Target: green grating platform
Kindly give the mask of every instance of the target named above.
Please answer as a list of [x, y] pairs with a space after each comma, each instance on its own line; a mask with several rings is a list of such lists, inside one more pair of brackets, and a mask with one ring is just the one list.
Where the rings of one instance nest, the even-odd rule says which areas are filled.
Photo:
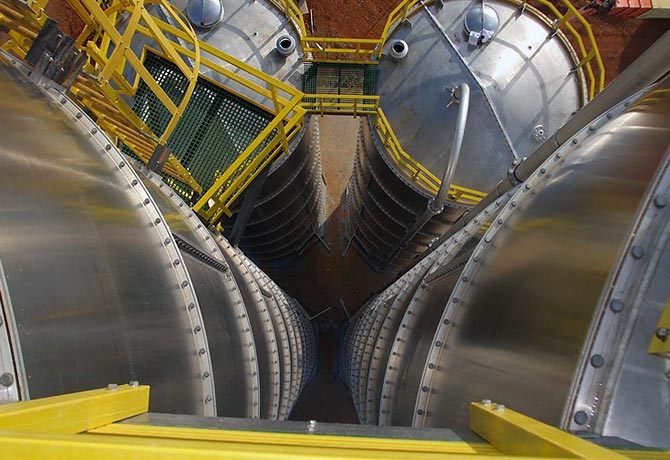
[[[222, 172], [226, 170], [273, 119], [273, 114], [205, 79], [200, 77], [184, 113], [170, 137], [167, 144], [173, 153], [205, 191], [211, 187]], [[154, 53], [148, 51], [145, 56], [144, 65], [174, 103], [178, 105], [181, 101], [188, 85], [187, 79], [172, 62]], [[133, 104], [133, 109], [155, 133], [163, 133], [171, 118], [171, 114], [144, 82], [140, 81]], [[195, 199], [193, 192], [187, 185], [164, 175], [164, 180], [186, 200], [191, 204]], [[255, 151], [259, 153], [266, 144], [264, 143]]]
[[336, 63], [314, 62], [306, 62], [304, 66], [303, 83], [303, 92], [307, 94], [337, 94], [376, 95], [377, 65], [371, 64], [356, 64]]

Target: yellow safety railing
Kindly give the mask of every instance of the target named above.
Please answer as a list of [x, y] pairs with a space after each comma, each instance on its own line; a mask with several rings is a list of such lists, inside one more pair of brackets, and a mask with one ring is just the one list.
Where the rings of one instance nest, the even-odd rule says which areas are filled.
[[[306, 94], [303, 99], [302, 108], [307, 112], [322, 115], [371, 115], [375, 117], [374, 125], [386, 150], [395, 161], [397, 166], [409, 174], [413, 180], [431, 193], [437, 193], [441, 183], [439, 179], [404, 150], [392, 129], [383, 111], [379, 106], [380, 97], [367, 95], [317, 94]], [[449, 191], [449, 198], [458, 203], [468, 205], [474, 205], [487, 195], [486, 193], [452, 184]]]
[[[280, 154], [288, 151], [290, 139], [299, 131], [305, 112], [300, 106], [303, 96], [302, 92], [197, 39], [187, 20], [165, 0], [114, 0], [104, 10], [96, 0], [67, 0], [84, 21], [84, 29], [75, 43], [87, 55], [88, 61], [71, 89], [74, 99], [93, 114], [98, 125], [118, 144], [123, 143], [146, 163], [159, 145], [165, 144], [182, 116], [201, 72], [214, 76], [209, 81], [273, 114], [274, 118], [268, 126], [220, 176], [212, 188], [202, 196], [213, 197], [214, 206], [203, 198], [193, 208], [201, 214], [217, 218], [223, 213], [230, 214], [229, 208], [264, 166]], [[41, 1], [28, 16], [23, 8], [0, 1], [0, 23], [10, 29], [11, 40], [3, 48], [11, 51], [20, 58], [24, 57], [47, 18], [43, 13], [45, 0]], [[143, 36], [160, 48], [156, 53], [173, 62], [187, 79], [187, 86], [180, 101], [174, 103], [144, 66], [141, 57], [137, 56], [130, 46], [136, 36]], [[166, 127], [162, 132], [153, 132], [125, 101], [134, 97], [141, 79], [171, 115]], [[199, 194], [202, 188], [172, 153], [163, 169], [167, 174], [188, 185]], [[156, 2], [170, 13], [172, 25], [150, 15], [144, 5]], [[123, 15], [127, 17], [120, 31], [115, 20]], [[135, 72], [133, 83], [127, 80], [128, 68]]]
[[[298, 131], [305, 112], [300, 106], [302, 98], [302, 92], [293, 98], [278, 114], [275, 118], [228, 168], [223, 173], [192, 208], [209, 221], [214, 223], [219, 221], [223, 214], [231, 216], [231, 205], [257, 176], [266, 167], [283, 151], [287, 152], [289, 148], [288, 144]], [[293, 111], [293, 116], [286, 121], [285, 117], [289, 116]]]
[[[122, 142], [147, 163], [157, 146], [165, 143], [184, 109], [195, 83], [199, 58], [188, 62], [178, 56], [164, 35], [155, 30], [152, 19], [147, 13], [142, 0], [137, 0], [133, 3], [113, 2], [108, 10], [104, 11], [96, 1], [71, 0], [72, 6], [85, 22], [85, 28], [77, 43], [81, 45], [79, 49], [87, 54], [88, 61], [72, 86], [71, 91], [78, 103], [90, 111], [102, 129], [118, 143]], [[159, 44], [164, 52], [172, 56], [190, 81], [185, 96], [178, 106], [161, 89], [129, 46], [130, 40], [140, 24], [146, 24], [151, 30], [149, 36]], [[22, 60], [48, 18], [44, 13], [45, 0], [38, 3], [29, 3], [30, 9], [18, 7], [15, 3], [0, 2], [0, 23], [10, 29], [10, 40], [2, 47]], [[132, 110], [123, 96], [132, 97], [136, 88], [123, 76], [123, 72], [130, 68], [151, 87], [172, 116], [164, 133], [154, 133]], [[181, 165], [174, 155], [169, 155], [164, 169], [166, 173], [200, 192], [201, 188], [186, 169]], [[166, 8], [189, 36], [195, 38], [194, 31], [165, 0], [153, 0]], [[124, 11], [130, 12], [130, 18], [122, 34], [110, 18]], [[195, 53], [199, 54], [196, 44]]]
[[[538, 0], [538, 3], [548, 9], [556, 18], [552, 25], [552, 30], [556, 32], [564, 28], [574, 40], [577, 44], [577, 49], [579, 62], [576, 65], [575, 70], [585, 70], [586, 78], [588, 81], [588, 91], [587, 100], [592, 100], [596, 93], [602, 91], [605, 85], [605, 70], [596, 40], [591, 27], [587, 20], [583, 17], [576, 7], [568, 0], [558, 0], [567, 10], [564, 15], [556, 8], [555, 4], [547, 0]], [[575, 20], [581, 24], [585, 32], [590, 46], [587, 50], [583, 39], [581, 35], [575, 28], [571, 22]], [[530, 6], [525, 1], [511, 0], [512, 2], [525, 8]], [[592, 63], [594, 60], [598, 75], [596, 77]]]
[[[376, 39], [308, 37], [303, 14], [292, 0], [272, 0], [276, 6], [282, 10], [296, 26], [301, 36], [301, 45], [304, 53], [310, 53], [318, 58], [306, 59], [322, 62], [340, 62], [366, 64], [372, 64], [378, 62], [388, 38], [396, 27], [424, 6], [420, 0], [402, 0], [389, 15], [380, 38]], [[574, 5], [568, 0], [558, 0], [568, 10], [564, 15], [548, 0], [537, 0], [540, 4], [547, 8], [557, 19], [550, 25], [555, 32], [564, 28], [576, 43], [579, 61], [575, 64], [575, 70], [584, 70], [588, 88], [587, 100], [591, 100], [596, 94], [604, 88], [605, 78], [605, 70], [591, 26]], [[576, 21], [582, 25], [589, 45], [588, 50], [581, 35], [570, 22]], [[527, 7], [526, 0], [507, 0], [519, 6]], [[536, 9], [529, 7], [534, 14], [542, 16]], [[425, 0], [423, 4], [430, 4], [435, 0]], [[595, 60], [595, 69], [591, 62]]]
[[[377, 56], [375, 57], [380, 58], [385, 44], [390, 34], [397, 25], [402, 23], [406, 19], [413, 14], [421, 7], [420, 0], [402, 0], [389, 15], [385, 24], [380, 40], [380, 45]], [[432, 2], [435, 0], [431, 0], [424, 2], [427, 4]]]
[[293, 0], [270, 0], [279, 10], [284, 12], [287, 16], [294, 24], [297, 28], [301, 37], [307, 37], [307, 32], [303, 14], [296, 4]]
[[340, 62], [364, 64], [375, 64], [378, 62], [372, 58], [381, 54], [382, 39], [342, 38], [305, 37], [301, 39], [302, 50], [306, 53], [311, 53], [313, 57], [304, 59], [305, 61], [330, 62]]
[[[389, 154], [395, 161], [396, 165], [408, 173], [414, 181], [424, 188], [433, 193], [437, 193], [440, 187], [441, 180], [439, 179], [404, 150], [392, 129], [382, 109], [379, 107], [374, 123], [375, 128], [379, 136], [381, 141]], [[452, 184], [449, 189], [449, 198], [458, 203], [468, 205], [473, 205], [477, 203], [486, 196], [486, 193]]]
[[376, 114], [379, 107], [380, 96], [362, 95], [334, 94], [306, 94], [303, 98], [302, 107], [306, 112], [324, 115], [328, 114], [335, 115], [351, 115], [355, 116], [362, 115]]
[[184, 459], [235, 460], [262, 460], [273, 458], [288, 460], [389, 459], [497, 460], [546, 459], [563, 460], [595, 460], [668, 459], [670, 452], [662, 450], [613, 450], [553, 427], [496, 403], [471, 403], [470, 408], [470, 429], [482, 438], [474, 442], [433, 439], [394, 439], [391, 432], [384, 432], [379, 436], [363, 436], [364, 428], [350, 435], [338, 435], [265, 431], [269, 426], [246, 421], [244, 430], [235, 427], [223, 429], [214, 425], [198, 427], [143, 424], [138, 418], [131, 423], [118, 423], [126, 419], [149, 412], [151, 396], [149, 387], [133, 382], [128, 385], [111, 385], [107, 388], [10, 403], [0, 406], [0, 447], [5, 458], [32, 460], [52, 458], [69, 459], [165, 460]]

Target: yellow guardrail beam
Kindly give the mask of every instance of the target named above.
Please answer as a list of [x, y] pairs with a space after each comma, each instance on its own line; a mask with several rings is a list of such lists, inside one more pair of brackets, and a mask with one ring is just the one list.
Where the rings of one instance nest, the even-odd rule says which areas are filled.
[[309, 447], [331, 449], [364, 450], [370, 452], [404, 452], [412, 455], [404, 458], [413, 458], [413, 454], [424, 453], [432, 453], [438, 455], [460, 454], [465, 455], [499, 455], [499, 451], [489, 444], [454, 441], [422, 440], [347, 436], [323, 434], [315, 435], [300, 433], [288, 433], [228, 430], [215, 430], [203, 428], [195, 428], [141, 425], [137, 424], [111, 424], [89, 431], [93, 434], [104, 434], [120, 436], [148, 437], [158, 439], [191, 440], [256, 444], [255, 445]]
[[[591, 100], [597, 92], [601, 92], [605, 85], [605, 70], [601, 55], [591, 27], [587, 20], [583, 17], [577, 8], [568, 0], [559, 0], [554, 3], [547, 0], [538, 0], [539, 4], [546, 8], [557, 18], [553, 26], [553, 30], [557, 31], [564, 27], [568, 33], [572, 36], [577, 44], [577, 49], [579, 62], [576, 65], [576, 70], [581, 69], [585, 69], [586, 77], [588, 81], [587, 96], [587, 100]], [[588, 52], [582, 36], [571, 23], [573, 19], [580, 23], [583, 28], [586, 32], [586, 36], [590, 45], [590, 49]], [[517, 0], [509, 0], [513, 3], [524, 7], [529, 6], [526, 0], [521, 1]], [[568, 9], [564, 15], [555, 6], [559, 2]], [[598, 72], [598, 77], [596, 81], [594, 70], [591, 61], [595, 61]]]
[[[309, 37], [307, 34], [303, 14], [292, 0], [272, 0], [274, 4], [284, 12], [298, 28], [301, 39], [301, 46], [305, 53], [318, 53], [325, 56], [317, 59], [306, 58], [305, 61], [334, 62], [357, 64], [376, 64], [381, 57], [384, 46], [396, 26], [411, 16], [422, 7], [420, 0], [403, 0], [396, 6], [388, 16], [381, 35], [379, 39]], [[555, 29], [564, 28], [574, 37], [579, 55], [576, 70], [584, 69], [588, 81], [587, 100], [591, 100], [596, 94], [604, 88], [605, 80], [605, 71], [601, 56], [591, 26], [574, 5], [568, 0], [558, 0], [568, 9], [564, 15], [548, 0], [538, 0], [540, 4], [547, 8], [557, 19], [554, 25]], [[585, 31], [591, 50], [586, 49], [583, 38], [570, 22], [573, 19], [579, 22]], [[526, 0], [507, 0], [517, 5], [526, 5]], [[339, 59], [338, 55], [361, 58], [357, 60]], [[591, 61], [595, 61], [598, 72], [597, 80], [592, 66]], [[435, 0], [428, 0], [423, 3], [430, 4]], [[338, 47], [332, 44], [343, 46]]]
[[0, 406], [0, 449], [5, 457], [29, 460], [58, 459], [135, 460], [224, 460], [306, 459], [331, 460], [358, 459], [385, 460], [463, 460], [472, 459], [483, 460], [576, 459], [587, 460], [668, 459], [668, 451], [631, 450], [617, 451], [602, 447], [496, 404], [472, 403], [471, 408], [471, 429], [489, 443], [475, 442], [407, 439], [364, 436], [345, 436], [326, 434], [268, 432], [116, 423], [122, 420], [148, 411], [150, 388], [135, 383], [22, 402]]
[[376, 114], [379, 107], [380, 96], [362, 95], [353, 95], [331, 94], [324, 93], [322, 94], [305, 94], [302, 101], [302, 108], [309, 113], [317, 113], [321, 115], [331, 114], [336, 115], [351, 115], [355, 116], [369, 114]]
[[[25, 433], [60, 434], [72, 434], [79, 433], [106, 425], [133, 416], [147, 412], [149, 404], [149, 386], [129, 385], [111, 386], [106, 389], [100, 389], [39, 399], [30, 401], [24, 401], [0, 406], [0, 431], [8, 431]], [[24, 457], [9, 457], [13, 458], [26, 458]]]
[[[291, 100], [259, 134], [224, 172], [220, 175], [212, 186], [203, 194], [198, 202], [192, 208], [210, 222], [216, 223], [221, 214], [231, 215], [230, 205], [242, 192], [260, 172], [260, 168], [266, 166], [279, 152], [282, 148], [276, 149], [277, 145], [281, 143], [281, 135], [278, 134], [269, 139], [274, 130], [289, 132], [302, 121], [305, 111], [299, 106], [303, 95], [300, 91]], [[261, 145], [270, 139], [264, 149], [252, 159], [252, 156]], [[292, 112], [294, 116], [285, 121]], [[215, 203], [210, 207], [210, 199]], [[281, 129], [279, 124], [285, 124]]]
[[558, 458], [592, 460], [628, 460], [628, 457], [580, 438], [509, 409], [502, 405], [491, 403], [471, 403], [470, 408], [470, 428], [506, 455], [511, 455], [538, 458]]
[[[410, 175], [413, 180], [432, 193], [437, 193], [440, 187], [441, 180], [417, 161], [403, 149], [382, 109], [379, 107], [374, 123], [376, 129], [384, 146], [391, 157], [401, 169], [405, 170]], [[475, 205], [485, 197], [486, 193], [457, 185], [451, 185], [449, 189], [448, 195], [450, 199], [458, 203], [468, 205]]]

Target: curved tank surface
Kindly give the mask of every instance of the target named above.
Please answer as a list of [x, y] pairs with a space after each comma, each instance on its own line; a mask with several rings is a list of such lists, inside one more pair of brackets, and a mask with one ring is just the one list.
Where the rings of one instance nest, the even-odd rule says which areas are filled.
[[79, 108], [55, 89], [39, 88], [0, 57], [1, 130], [0, 195], [0, 298], [5, 316], [1, 338], [3, 372], [16, 376], [3, 394], [6, 400], [31, 399], [133, 381], [149, 384], [152, 389], [151, 411], [167, 413], [286, 419], [314, 366], [314, 333], [303, 309], [219, 235], [213, 235], [159, 175], [126, 158]]
[[499, 199], [442, 244], [377, 297], [371, 299], [350, 324], [343, 353], [346, 377], [362, 422], [423, 427], [467, 428], [469, 402], [487, 400], [514, 408], [534, 418], [574, 432], [619, 437], [645, 446], [669, 448], [670, 415], [667, 358], [653, 352], [650, 343], [657, 333], [657, 324], [668, 301], [667, 281], [670, 251], [668, 198], [670, 191], [670, 81], [666, 81], [625, 101], [596, 119], [552, 154], [528, 180]]
[[[522, 10], [513, 2], [494, 0], [483, 2], [456, 0], [425, 5], [396, 28], [387, 41], [378, 69], [377, 86], [381, 107], [402, 149], [426, 169], [426, 173], [411, 172], [397, 161], [388, 148], [388, 136], [380, 131], [377, 117], [370, 117], [361, 121], [356, 167], [348, 188], [352, 207], [349, 219], [350, 237], [354, 237], [367, 260], [378, 269], [401, 269], [420, 254], [476, 201], [460, 198], [450, 192], [442, 201], [436, 195], [441, 180], [449, 186], [464, 188], [480, 197], [492, 191], [513, 164], [530, 154], [586, 102], [586, 85], [581, 71], [575, 72], [576, 58], [571, 46], [560, 32], [553, 34], [549, 19], [530, 6]], [[459, 129], [461, 105], [469, 103], [469, 110], [465, 109], [463, 129]], [[471, 41], [469, 33], [483, 30], [488, 34]], [[454, 138], [463, 138], [459, 148], [452, 151]], [[463, 84], [470, 90], [461, 95]], [[434, 179], [420, 179], [431, 174]], [[395, 51], [402, 48], [402, 57]]]
[[[231, 208], [232, 216], [224, 215], [216, 222], [235, 247], [239, 246], [254, 260], [265, 263], [293, 257], [299, 254], [319, 230], [323, 220], [322, 212], [324, 196], [319, 149], [319, 136], [317, 120], [305, 115], [300, 130], [289, 140], [289, 154], [283, 153], [240, 195]], [[267, 108], [277, 106], [268, 93], [276, 90], [248, 71], [214, 59], [215, 63], [226, 67], [262, 88], [263, 94], [206, 66], [201, 66], [201, 77], [185, 112], [167, 144], [183, 165], [206, 191], [213, 185], [218, 177], [264, 129], [274, 116]], [[290, 21], [270, 1], [214, 0], [171, 1], [189, 19], [200, 41], [226, 53], [242, 63], [295, 88], [302, 87], [302, 52], [300, 48], [300, 37]], [[159, 47], [146, 37], [135, 37], [132, 45], [138, 54], [142, 53], [149, 71], [169, 88], [172, 78], [180, 79], [177, 67], [157, 53], [150, 51]], [[155, 97], [141, 85], [132, 107], [151, 127], [157, 115], [151, 112]], [[166, 182], [173, 186], [191, 205], [200, 197], [186, 185], [166, 177]], [[171, 18], [160, 5], [151, 5], [150, 12], [166, 22]]]

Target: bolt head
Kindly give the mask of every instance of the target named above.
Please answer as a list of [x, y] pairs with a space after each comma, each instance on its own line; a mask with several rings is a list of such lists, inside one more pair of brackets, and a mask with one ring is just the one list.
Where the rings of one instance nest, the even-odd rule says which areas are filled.
[[588, 421], [588, 416], [585, 411], [579, 411], [574, 414], [573, 418], [574, 422], [578, 425], [585, 425]]
[[10, 387], [14, 382], [14, 376], [10, 373], [3, 373], [0, 377], [0, 385], [4, 386], [5, 387]]
[[609, 307], [612, 312], [617, 313], [621, 312], [624, 308], [624, 304], [621, 300], [617, 299], [612, 299], [610, 302]]
[[631, 255], [632, 255], [634, 259], [638, 260], [644, 257], [645, 253], [645, 252], [644, 248], [638, 245], [636, 245], [631, 248]]
[[130, 387], [135, 388], [139, 386], [139, 382], [137, 381], [130, 381], [129, 384]]
[[605, 363], [605, 361], [604, 357], [600, 354], [595, 354], [591, 356], [590, 362], [593, 367], [598, 368], [602, 367]]
[[660, 327], [656, 329], [655, 334], [657, 338], [663, 341], [667, 340], [668, 337], [670, 332], [668, 328], [662, 327]]
[[658, 208], [664, 208], [667, 204], [667, 200], [664, 196], [660, 195], [657, 195], [654, 199], [654, 205]]

